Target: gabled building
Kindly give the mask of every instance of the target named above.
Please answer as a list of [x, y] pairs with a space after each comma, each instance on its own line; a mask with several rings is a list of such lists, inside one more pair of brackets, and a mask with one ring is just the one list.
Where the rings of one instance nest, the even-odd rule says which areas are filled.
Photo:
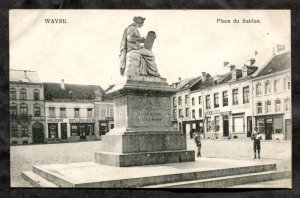
[[291, 139], [292, 131], [291, 108], [291, 52], [286, 52], [280, 54], [274, 55], [270, 61], [268, 61], [266, 65], [264, 65], [255, 77], [252, 82], [254, 93], [253, 112], [255, 119], [255, 124], [264, 135], [264, 139], [268, 140], [277, 139]]
[[22, 70], [15, 70], [11, 69], [9, 74], [10, 78], [9, 80], [10, 82], [9, 86], [10, 90], [10, 122], [11, 144], [24, 144], [39, 143], [43, 143], [45, 138], [44, 136], [45, 126], [44, 96], [43, 84], [40, 79], [36, 71]]
[[175, 83], [174, 82], [171, 86], [177, 89], [177, 90], [176, 94], [171, 97], [172, 105], [172, 112], [173, 114], [172, 119], [172, 123], [174, 127], [178, 127], [184, 134], [189, 133], [191, 129], [191, 122], [192, 118], [191, 111], [190, 87], [194, 85], [197, 81], [198, 82], [201, 77], [194, 77], [196, 78], [192, 78], [183, 80], [179, 79], [179, 81]]
[[[95, 129], [100, 135], [104, 135], [112, 129], [114, 128], [114, 107], [112, 98], [105, 94], [102, 98], [101, 100], [95, 101]], [[110, 85], [105, 91], [105, 93], [107, 92], [114, 87], [114, 85]]]
[[71, 142], [83, 140], [93, 140], [100, 139], [99, 131], [95, 130], [96, 119], [95, 118], [95, 102], [101, 101], [105, 91], [100, 86], [92, 85], [65, 84], [63, 79], [61, 83], [44, 83], [45, 95], [46, 128], [45, 138], [47, 142], [58, 142], [71, 141]]

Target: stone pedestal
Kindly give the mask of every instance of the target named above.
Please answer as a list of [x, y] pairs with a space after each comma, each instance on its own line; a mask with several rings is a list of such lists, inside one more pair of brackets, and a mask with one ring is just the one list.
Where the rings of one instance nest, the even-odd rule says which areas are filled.
[[194, 151], [187, 151], [185, 135], [180, 133], [177, 129], [173, 128], [171, 124], [171, 95], [176, 91], [166, 83], [166, 79], [158, 77], [135, 77], [126, 76], [108, 93], [113, 97], [115, 121], [115, 128], [101, 138], [101, 152], [95, 153], [95, 161], [100, 164], [123, 167], [126, 166], [133, 166], [182, 162], [195, 161], [195, 156]]

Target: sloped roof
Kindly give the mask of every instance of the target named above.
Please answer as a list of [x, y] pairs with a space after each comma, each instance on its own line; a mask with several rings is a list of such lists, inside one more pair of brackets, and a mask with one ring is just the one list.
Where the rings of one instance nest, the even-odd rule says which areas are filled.
[[291, 52], [287, 52], [280, 54], [276, 55], [267, 63], [265, 67], [263, 67], [257, 75], [257, 77], [258, 77], [275, 73], [286, 70], [290, 68], [291, 68]]
[[60, 83], [44, 83], [44, 86], [45, 100], [64, 100], [68, 101], [81, 100], [95, 100], [97, 96], [104, 96], [104, 91], [100, 86], [94, 85], [87, 85], [69, 84], [65, 84], [65, 89], [62, 89]]
[[18, 70], [10, 69], [9, 76], [9, 81], [14, 82], [34, 83], [42, 83], [36, 71], [22, 70]]

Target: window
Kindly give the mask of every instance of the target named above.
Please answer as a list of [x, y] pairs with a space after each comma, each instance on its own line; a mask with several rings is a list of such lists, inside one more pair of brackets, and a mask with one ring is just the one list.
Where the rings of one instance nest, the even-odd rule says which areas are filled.
[[291, 89], [291, 85], [290, 78], [286, 77], [285, 79], [284, 77], [284, 90], [287, 91]]
[[178, 98], [178, 105], [181, 105], [182, 104], [182, 100], [180, 95]]
[[34, 116], [41, 116], [41, 111], [40, 107], [36, 106], [34, 108]]
[[26, 100], [26, 90], [25, 89], [21, 89], [20, 92], [20, 99], [22, 100]]
[[189, 108], [186, 108], [186, 117], [189, 117]]
[[242, 117], [233, 117], [233, 132], [236, 133], [244, 133], [244, 118]]
[[200, 95], [198, 98], [198, 103], [201, 104], [202, 102], [202, 97]]
[[274, 132], [277, 133], [282, 133], [283, 131], [283, 118], [281, 117], [274, 117], [274, 122], [273, 120], [274, 124]]
[[78, 136], [79, 130], [79, 126], [76, 124], [72, 124], [70, 125], [71, 127], [71, 136]]
[[210, 109], [211, 108], [210, 99], [210, 95], [207, 95], [206, 98], [206, 109]]
[[262, 103], [261, 102], [257, 102], [257, 114], [261, 114], [262, 112]]
[[115, 109], [111, 108], [109, 110], [109, 117], [114, 117], [114, 110]]
[[34, 100], [40, 100], [40, 94], [39, 90], [34, 90]]
[[233, 92], [233, 105], [238, 105], [238, 89], [233, 89], [232, 94]]
[[185, 104], [188, 104], [189, 96], [187, 95], [185, 95]]
[[16, 126], [12, 126], [11, 129], [11, 133], [12, 137], [18, 137], [18, 131]]
[[101, 112], [100, 110], [101, 114], [101, 117], [106, 117], [106, 109], [105, 108], [101, 108]]
[[261, 133], [265, 133], [265, 122], [264, 118], [257, 118], [257, 123], [258, 131]]
[[28, 127], [27, 126], [22, 126], [21, 128], [21, 132], [23, 137], [26, 136], [24, 137], [28, 137]]
[[74, 116], [75, 118], [79, 118], [80, 116], [80, 109], [78, 108], [74, 108]]
[[179, 118], [183, 118], [183, 114], [182, 109], [179, 109]]
[[60, 110], [60, 117], [62, 118], [66, 118], [66, 108], [65, 107], [61, 107]]
[[235, 80], [236, 80], [236, 71], [233, 71], [232, 74], [232, 79]]
[[223, 106], [228, 106], [228, 91], [224, 91], [223, 94]]
[[214, 108], [218, 108], [219, 106], [219, 95], [220, 94], [216, 93], [214, 95]]
[[219, 131], [220, 127], [220, 117], [219, 116], [215, 116], [215, 130], [216, 132]]
[[256, 86], [256, 96], [261, 96], [262, 95], [261, 84], [262, 83], [257, 83]]
[[93, 109], [92, 108], [88, 108], [87, 111], [87, 116], [88, 118], [93, 117]]
[[196, 119], [195, 116], [195, 109], [193, 109], [192, 112], [192, 118], [195, 119]]
[[49, 107], [49, 117], [54, 118], [55, 118], [56, 114], [55, 116], [55, 107]]
[[274, 80], [274, 92], [277, 93], [281, 91], [280, 82], [280, 81], [281, 80], [278, 79]]
[[206, 128], [207, 130], [205, 131], [210, 132], [211, 130], [211, 118], [209, 117], [207, 117]]
[[242, 73], [243, 77], [247, 77], [247, 68], [245, 68], [247, 67], [243, 68]]
[[24, 105], [20, 106], [20, 114], [24, 116], [26, 116], [28, 113], [28, 107]]
[[245, 87], [243, 89], [243, 103], [246, 104], [244, 103], [249, 103], [249, 86]]
[[175, 109], [173, 109], [173, 119], [176, 120], [177, 118], [177, 110]]
[[289, 111], [291, 108], [291, 103], [290, 98], [286, 98], [285, 101], [285, 111]]
[[16, 100], [16, 90], [15, 89], [11, 89], [10, 92], [10, 99], [12, 100]]
[[199, 108], [199, 117], [202, 117], [202, 108]]
[[195, 98], [193, 96], [192, 101], [192, 106], [196, 105], [195, 104]]
[[266, 113], [271, 113], [271, 101], [267, 100], [269, 101], [266, 101]]
[[177, 104], [176, 97], [173, 97], [173, 106], [176, 107], [177, 106], [176, 102]]
[[271, 86], [270, 81], [266, 81], [265, 84], [265, 94], [270, 94], [271, 92]]
[[10, 109], [10, 115], [15, 116], [17, 115], [17, 106], [11, 106]]
[[275, 111], [276, 113], [281, 111], [281, 100], [280, 99], [276, 99], [275, 102]]

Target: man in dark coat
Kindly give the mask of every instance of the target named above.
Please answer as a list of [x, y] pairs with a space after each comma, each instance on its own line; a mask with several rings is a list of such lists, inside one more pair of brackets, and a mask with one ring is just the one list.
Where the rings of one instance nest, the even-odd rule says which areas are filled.
[[197, 157], [201, 157], [201, 139], [200, 134], [198, 131], [195, 135], [195, 139], [194, 137], [195, 141], [195, 143], [197, 147]]

